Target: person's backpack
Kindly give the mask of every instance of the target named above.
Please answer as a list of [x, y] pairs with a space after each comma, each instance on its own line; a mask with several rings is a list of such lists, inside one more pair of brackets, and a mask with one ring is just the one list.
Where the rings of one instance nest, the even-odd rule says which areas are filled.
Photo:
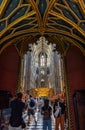
[[50, 106], [46, 109], [43, 107], [42, 108], [43, 112], [44, 110], [44, 115], [43, 116], [44, 120], [46, 120], [50, 119], [51, 115], [50, 117], [50, 113], [52, 109]]
[[30, 99], [29, 105], [31, 106], [29, 107], [34, 107], [35, 105], [35, 101], [32, 99]]

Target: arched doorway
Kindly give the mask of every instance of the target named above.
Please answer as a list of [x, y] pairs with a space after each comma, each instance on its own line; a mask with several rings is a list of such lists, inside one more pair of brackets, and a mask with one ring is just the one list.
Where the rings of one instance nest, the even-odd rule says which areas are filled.
[[[74, 108], [73, 101], [73, 95], [76, 90], [79, 90], [84, 89], [85, 84], [84, 82], [85, 76], [85, 72], [84, 68], [85, 64], [85, 57], [84, 55], [78, 47], [71, 45], [65, 55], [61, 56], [63, 63], [61, 61], [61, 69], [63, 64], [63, 72], [64, 70], [62, 77], [64, 74], [64, 82], [62, 82], [63, 84], [64, 89], [63, 90], [65, 92], [66, 100], [67, 110], [68, 114], [67, 115], [69, 128], [76, 129]], [[15, 46], [9, 46], [8, 48], [4, 49], [0, 56], [0, 62], [1, 70], [0, 68], [1, 77], [0, 79], [1, 85], [0, 89], [8, 90], [12, 90], [11, 91], [13, 94], [17, 92], [17, 90], [22, 90], [21, 86], [19, 86], [21, 82], [20, 83], [20, 78], [22, 78], [23, 77], [19, 77], [19, 73], [21, 76], [21, 65], [23, 66], [23, 68], [24, 68], [23, 64], [21, 64], [20, 63], [20, 59], [19, 54], [16, 49]], [[27, 66], [28, 70], [26, 70], [29, 78], [30, 76], [30, 67], [31, 60], [30, 62], [31, 51], [28, 51], [28, 64], [26, 64], [23, 60], [23, 63]], [[34, 72], [40, 73], [38, 71], [40, 70], [36, 69], [37, 71]], [[47, 73], [49, 74], [49, 69], [47, 69]], [[5, 80], [5, 76], [9, 78], [7, 78]], [[29, 81], [25, 79], [26, 82], [25, 83]], [[25, 60], [26, 58], [26, 53], [25, 55]], [[54, 60], [57, 61], [57, 60], [58, 59]], [[26, 90], [28, 89], [26, 88], [25, 88]], [[48, 44], [47, 47], [49, 46]], [[9, 64], [12, 63], [14, 64]], [[11, 75], [11, 79], [10, 77]], [[61, 89], [62, 90], [62, 86]], [[46, 49], [46, 46], [45, 47]], [[30, 87], [30, 84], [29, 85]], [[56, 90], [56, 87], [55, 88]], [[58, 89], [57, 90], [58, 92]], [[80, 110], [81, 112], [81, 109]], [[81, 119], [82, 121], [82, 118]]]

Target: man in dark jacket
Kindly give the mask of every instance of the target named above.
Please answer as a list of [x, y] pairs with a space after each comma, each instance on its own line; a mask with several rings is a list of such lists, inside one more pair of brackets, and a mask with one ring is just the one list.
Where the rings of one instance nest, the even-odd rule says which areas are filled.
[[23, 109], [24, 111], [26, 107], [24, 102], [22, 102], [22, 95], [23, 95], [20, 91], [18, 94], [17, 92], [17, 97], [12, 101], [10, 103], [10, 107], [12, 111], [11, 110], [11, 115], [9, 123], [9, 130], [22, 130], [22, 124], [23, 118], [22, 120], [22, 115]]

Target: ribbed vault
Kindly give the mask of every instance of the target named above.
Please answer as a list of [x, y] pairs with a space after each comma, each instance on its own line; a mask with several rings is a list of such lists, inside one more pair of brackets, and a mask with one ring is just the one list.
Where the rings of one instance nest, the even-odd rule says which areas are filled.
[[[73, 110], [73, 92], [77, 89], [84, 89], [85, 83], [85, 62], [85, 58], [81, 53], [79, 50], [80, 49], [84, 55], [85, 53], [85, 0], [0, 0], [0, 55], [2, 52], [1, 59], [1, 70], [1, 81], [0, 83], [2, 88], [7, 88], [7, 86], [10, 87], [10, 90], [15, 91], [11, 89], [13, 86], [15, 90], [16, 77], [18, 68], [17, 67], [19, 58], [16, 52], [19, 51], [18, 52], [20, 56], [24, 55], [27, 51], [31, 51], [31, 49], [29, 45], [34, 43], [37, 44], [37, 40], [42, 36], [44, 36], [48, 42], [49, 43], [56, 44], [54, 51], [58, 51], [61, 55], [66, 55], [65, 60], [67, 60], [67, 76], [65, 73], [65, 81], [67, 85], [66, 90], [67, 92], [68, 90], [67, 98], [68, 108], [67, 106], [68, 111], [69, 129], [74, 130], [73, 126], [75, 127], [74, 113]], [[11, 52], [8, 56], [6, 52], [5, 51], [4, 59], [6, 59], [6, 61], [2, 60], [3, 53], [2, 53], [6, 48], [7, 46], [7, 52], [9, 52], [9, 48], [10, 48]], [[44, 50], [46, 51], [48, 46], [44, 46]], [[8, 69], [4, 71], [4, 67], [2, 65], [4, 65]], [[41, 44], [39, 49], [38, 47], [38, 52], [41, 51]], [[13, 71], [8, 72], [13, 66]], [[19, 74], [19, 79], [20, 79], [21, 74], [21, 70]], [[9, 61], [8, 63], [8, 60], [12, 62], [12, 67], [11, 65]], [[74, 47], [72, 46], [77, 46], [78, 48]], [[67, 52], [69, 48], [69, 52], [67, 54]], [[20, 82], [19, 80], [18, 86], [19, 86]], [[14, 79], [12, 83], [12, 80], [9, 79]], [[15, 47], [17, 51], [15, 52]], [[36, 55], [38, 55], [36, 50]], [[14, 67], [15, 69], [16, 67], [16, 73], [15, 71]], [[82, 119], [80, 118], [80, 119], [82, 123]], [[29, 69], [28, 73], [31, 70]], [[14, 45], [14, 48], [13, 46], [9, 45]], [[68, 79], [68, 83], [67, 81], [66, 79]], [[11, 83], [12, 85], [9, 84]]]
[[48, 42], [56, 43], [56, 48], [61, 54], [65, 54], [68, 49], [70, 45], [74, 45], [78, 47], [84, 54], [85, 52], [85, 1], [83, 0], [0, 0], [0, 52], [1, 52], [9, 45], [14, 44], [16, 47], [20, 55], [29, 49], [28, 46], [28, 44], [33, 42], [33, 43], [42, 35], [43, 35], [50, 41]]

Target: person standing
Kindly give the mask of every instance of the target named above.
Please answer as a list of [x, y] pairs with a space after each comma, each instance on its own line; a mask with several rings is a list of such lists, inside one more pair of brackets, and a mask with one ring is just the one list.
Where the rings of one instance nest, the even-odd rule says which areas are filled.
[[[64, 120], [65, 122], [64, 118], [65, 110], [65, 106], [63, 102], [61, 102], [59, 98], [57, 99], [56, 99], [53, 107], [53, 111], [55, 119], [55, 130], [59, 130], [59, 123], [61, 127], [61, 130], [64, 130]], [[58, 110], [59, 108], [59, 111], [57, 117], [55, 115], [56, 110]]]
[[43, 130], [47, 130], [48, 127], [48, 130], [52, 130], [52, 121], [51, 117], [52, 113], [52, 109], [50, 105], [49, 104], [49, 100], [47, 99], [44, 100], [44, 105], [41, 109], [41, 115], [43, 115]]
[[61, 108], [61, 130], [64, 130], [65, 116], [65, 111], [66, 107], [64, 102], [61, 100], [60, 99], [60, 104], [59, 104]]
[[40, 97], [38, 100], [38, 108], [39, 112], [40, 112], [43, 105], [43, 99]]
[[30, 122], [30, 116], [32, 115], [34, 119], [35, 123], [37, 123], [35, 116], [36, 106], [37, 108], [36, 101], [32, 96], [31, 94], [29, 98], [27, 101], [26, 101], [28, 105], [28, 126]]
[[[53, 110], [55, 121], [55, 130], [59, 130], [59, 125], [61, 121], [61, 112], [59, 110], [59, 104], [58, 99], [55, 99], [54, 105], [53, 106]], [[57, 114], [58, 115], [54, 114], [57, 112], [56, 111], [58, 111]]]
[[10, 105], [9, 103], [11, 110], [11, 116], [9, 122], [9, 130], [22, 130], [22, 121], [23, 123], [22, 113], [25, 109], [26, 107], [24, 102], [22, 102], [22, 97], [23, 95], [20, 91], [18, 94], [17, 92], [16, 98], [10, 102]]

